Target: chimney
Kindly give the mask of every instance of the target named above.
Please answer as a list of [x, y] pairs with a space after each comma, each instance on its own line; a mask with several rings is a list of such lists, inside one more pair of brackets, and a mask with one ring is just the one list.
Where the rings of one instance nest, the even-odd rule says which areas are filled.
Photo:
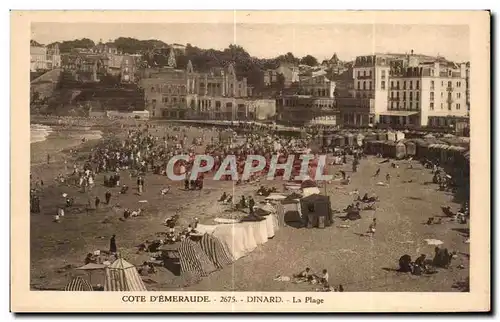
[[412, 48], [411, 52], [411, 56], [415, 55], [414, 54], [414, 50]]

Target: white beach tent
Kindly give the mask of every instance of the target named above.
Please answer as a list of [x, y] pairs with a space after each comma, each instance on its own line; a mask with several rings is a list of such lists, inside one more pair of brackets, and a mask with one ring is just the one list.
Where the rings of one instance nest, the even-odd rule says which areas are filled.
[[109, 266], [105, 268], [105, 281], [104, 290], [107, 291], [147, 291], [147, 290], [135, 266], [123, 259], [119, 258]]

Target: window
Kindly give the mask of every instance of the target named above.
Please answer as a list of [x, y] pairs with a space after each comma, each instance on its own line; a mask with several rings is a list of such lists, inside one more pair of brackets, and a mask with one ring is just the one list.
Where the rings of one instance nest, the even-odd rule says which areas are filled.
[[366, 90], [366, 81], [363, 81], [363, 90]]
[[372, 83], [373, 82], [369, 81], [369, 88], [371, 91], [372, 87]]
[[391, 91], [391, 99], [395, 98], [394, 97], [394, 93], [395, 92]]
[[409, 89], [412, 90], [413, 88], [413, 82], [411, 81], [409, 81]]
[[357, 83], [357, 89], [360, 90], [361, 88], [361, 83], [359, 80]]
[[420, 83], [418, 79], [416, 82], [416, 88], [418, 91]]
[[403, 92], [403, 100], [406, 100], [406, 92]]
[[434, 69], [431, 69], [430, 72], [431, 76], [434, 76]]
[[151, 92], [154, 92], [155, 90], [155, 88], [153, 87], [151, 87]]
[[452, 75], [452, 71], [450, 70], [448, 70], [448, 76], [451, 77]]
[[445, 97], [444, 96], [444, 93], [442, 91], [441, 93], [441, 98]]
[[366, 77], [366, 71], [363, 71], [363, 77]]
[[177, 102], [177, 98], [175, 97], [173, 97], [173, 103], [176, 104]]
[[407, 83], [405, 80], [403, 83], [403, 89], [406, 89]]
[[413, 102], [410, 102], [409, 105], [409, 110], [412, 110], [413, 106]]
[[460, 104], [456, 104], [456, 110], [460, 110]]
[[384, 70], [382, 70], [381, 72], [381, 76], [384, 80], [386, 76], [386, 71]]
[[441, 85], [443, 88], [444, 84], [444, 81], [441, 81]]
[[460, 81], [456, 83], [457, 88], [458, 87], [461, 87], [461, 82]]
[[430, 99], [433, 100], [434, 100], [434, 92], [430, 92]]
[[399, 83], [399, 81], [396, 81], [396, 87], [399, 91], [400, 88]]
[[391, 89], [394, 89], [394, 83], [395, 82], [391, 81]]
[[168, 97], [167, 96], [163, 96], [162, 99], [162, 103], [168, 103], [169, 101]]
[[434, 110], [434, 104], [432, 101], [430, 104], [430, 110]]
[[434, 85], [435, 85], [433, 80], [432, 82], [431, 80], [430, 85], [430, 90], [434, 90]]
[[461, 97], [461, 93], [457, 93], [456, 96], [459, 100]]
[[381, 84], [381, 89], [384, 90], [385, 90], [385, 81], [382, 81]]
[[440, 104], [441, 110], [443, 109], [443, 103]]
[[451, 88], [452, 86], [452, 82], [450, 81], [448, 81], [448, 88]]
[[220, 108], [221, 106], [221, 102], [220, 101], [216, 101], [215, 104], [216, 108]]
[[396, 92], [396, 96], [398, 100], [399, 98], [399, 92]]
[[410, 92], [409, 95], [409, 100], [412, 101], [413, 99], [413, 92]]
[[232, 104], [233, 103], [229, 102], [227, 103], [226, 104], [227, 109], [228, 108], [232, 108]]

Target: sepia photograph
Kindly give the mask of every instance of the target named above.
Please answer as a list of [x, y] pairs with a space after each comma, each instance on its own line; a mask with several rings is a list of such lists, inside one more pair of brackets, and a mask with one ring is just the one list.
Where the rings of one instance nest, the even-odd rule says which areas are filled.
[[[29, 168], [18, 169], [30, 182], [19, 186], [12, 198], [21, 194], [29, 204], [10, 216], [22, 216], [27, 243], [24, 252], [29, 292], [65, 295], [80, 292], [121, 292], [118, 302], [210, 302], [228, 306], [249, 305], [309, 304], [303, 310], [314, 310], [327, 302], [325, 292], [471, 293], [472, 262], [489, 268], [489, 253], [471, 252], [471, 227], [476, 229], [473, 240], [489, 248], [489, 209], [481, 211], [481, 203], [489, 204], [489, 187], [471, 179], [471, 146], [489, 149], [489, 100], [478, 88], [489, 87], [489, 74], [481, 74], [482, 84], [471, 83], [474, 68], [484, 73], [490, 66], [472, 53], [473, 48], [488, 48], [489, 42], [474, 46], [473, 19], [481, 21], [483, 39], [489, 40], [489, 14], [478, 12], [469, 20], [453, 19], [453, 13], [440, 24], [438, 19], [391, 23], [389, 19], [348, 19], [328, 20], [311, 18], [307, 21], [251, 19], [253, 12], [229, 13], [227, 20], [180, 19], [143, 21], [111, 20], [73, 20], [59, 12], [60, 19], [39, 19], [34, 14], [19, 43], [29, 49], [29, 80], [27, 58], [20, 60], [25, 104], [15, 106], [29, 119], [29, 147], [23, 142]], [[489, 156], [473, 156], [474, 164], [489, 172]], [[489, 300], [489, 270], [481, 289]], [[480, 219], [485, 223], [475, 226], [470, 221]]]

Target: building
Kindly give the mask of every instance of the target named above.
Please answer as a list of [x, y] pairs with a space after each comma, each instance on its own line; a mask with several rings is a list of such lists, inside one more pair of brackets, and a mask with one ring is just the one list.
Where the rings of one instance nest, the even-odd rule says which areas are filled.
[[61, 57], [58, 44], [57, 43], [52, 46], [47, 47], [33, 42], [30, 45], [30, 71], [34, 72], [41, 70], [49, 70], [61, 67]]
[[282, 80], [284, 88], [288, 88], [299, 81], [299, 72], [298, 67], [293, 65], [294, 64], [281, 63], [279, 67], [275, 69], [271, 69], [264, 71], [264, 85], [269, 86], [278, 85], [282, 76]]
[[466, 93], [466, 69], [465, 64], [460, 65], [447, 61], [442, 57], [433, 57], [422, 55], [415, 55], [412, 50], [411, 54], [380, 54], [356, 57], [353, 68], [353, 88], [351, 92], [351, 97], [338, 97], [338, 103], [343, 124], [347, 126], [367, 126], [375, 124], [382, 124], [393, 127], [402, 126], [408, 127], [443, 126], [453, 123], [453, 119], [457, 117], [463, 117], [467, 115]]
[[466, 72], [465, 63], [459, 66], [451, 62], [444, 63], [438, 61], [434, 62], [423, 63], [416, 67], [404, 67], [391, 70], [389, 102], [387, 111], [380, 113], [381, 117], [380, 123], [394, 125], [409, 125], [417, 127], [439, 127], [448, 126], [454, 123], [454, 117], [467, 117], [466, 90]]
[[251, 92], [246, 79], [237, 76], [233, 64], [224, 69], [220, 68], [213, 70], [209, 73], [196, 73], [190, 60], [185, 70], [178, 70], [172, 67], [154, 68], [145, 69], [140, 84], [145, 93], [146, 107], [152, 118], [185, 119], [211, 119], [234, 120], [253, 120], [271, 117], [276, 113], [275, 100], [255, 99], [250, 97]]
[[337, 125], [339, 113], [336, 107], [336, 103], [335, 94], [336, 84], [324, 75], [302, 78], [299, 83], [297, 94], [280, 95], [277, 99], [277, 108], [278, 120], [291, 125], [323, 124], [324, 125]]
[[101, 39], [100, 42], [93, 48], [92, 52], [98, 54], [104, 54], [117, 55], [119, 54], [118, 49], [114, 43], [110, 41], [106, 43], [103, 43]]

